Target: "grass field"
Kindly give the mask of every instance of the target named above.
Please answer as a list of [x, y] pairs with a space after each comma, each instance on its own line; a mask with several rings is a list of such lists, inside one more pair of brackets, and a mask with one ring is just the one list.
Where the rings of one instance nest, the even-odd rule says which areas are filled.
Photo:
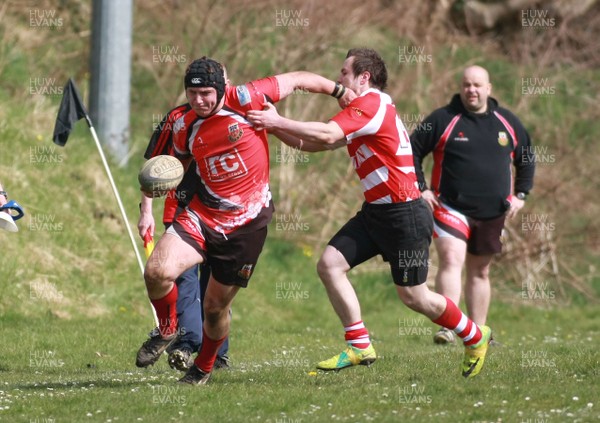
[[[17, 234], [0, 231], [0, 422], [304, 422], [591, 422], [600, 420], [600, 318], [597, 313], [600, 290], [599, 194], [600, 76], [593, 20], [573, 20], [558, 28], [529, 28], [478, 37], [463, 33], [438, 10], [445, 2], [380, 1], [281, 2], [277, 0], [201, 1], [185, 3], [156, 1], [135, 2], [132, 64], [131, 135], [128, 166], [120, 167], [108, 157], [134, 233], [138, 213], [139, 191], [136, 177], [150, 133], [164, 112], [181, 101], [181, 75], [190, 59], [206, 54], [224, 61], [235, 84], [282, 72], [306, 68], [334, 78], [348, 48], [363, 45], [379, 49], [389, 66], [389, 91], [410, 131], [433, 109], [446, 103], [456, 88], [455, 78], [465, 64], [484, 63], [492, 75], [495, 96], [520, 117], [531, 134], [540, 157], [534, 190], [520, 219], [513, 221], [503, 257], [493, 268], [494, 297], [488, 319], [499, 345], [492, 346], [482, 373], [471, 381], [460, 377], [461, 346], [437, 347], [430, 340], [437, 327], [399, 303], [386, 268], [379, 262], [365, 264], [351, 274], [379, 358], [374, 365], [325, 374], [315, 371], [315, 364], [343, 349], [343, 332], [314, 270], [320, 247], [361, 204], [360, 186], [344, 151], [308, 156], [271, 146], [271, 183], [277, 209], [264, 252], [249, 287], [235, 301], [231, 338], [232, 370], [215, 372], [209, 385], [197, 388], [177, 385], [178, 375], [163, 360], [145, 371], [134, 367], [135, 354], [153, 324], [142, 278], [109, 184], [85, 123], [79, 122], [64, 149], [50, 142], [63, 84], [72, 75], [88, 101], [91, 2], [42, 0], [33, 2], [6, 1], [0, 10], [0, 179], [8, 193], [26, 209]], [[301, 90], [280, 104], [282, 113], [304, 120], [325, 119], [338, 110], [334, 100], [325, 96], [311, 96]], [[305, 28], [278, 27], [277, 17], [294, 13], [310, 24]], [[407, 51], [423, 51], [423, 60], [412, 65], [400, 60]], [[56, 15], [57, 20], [41, 26], [30, 20], [41, 14]], [[530, 81], [553, 93], [546, 95], [527, 94]], [[539, 222], [543, 230], [524, 230], [528, 222]], [[155, 60], [155, 51], [177, 51]], [[189, 16], [203, 17], [190, 26]], [[162, 59], [186, 59], [163, 64]]]
[[[209, 385], [202, 387], [181, 386], [175, 382], [180, 375], [169, 368], [164, 359], [150, 369], [140, 370], [134, 366], [135, 353], [152, 324], [151, 313], [117, 305], [99, 318], [75, 317], [67, 320], [51, 315], [25, 318], [18, 314], [4, 314], [2, 331], [4, 343], [0, 360], [0, 422], [160, 422], [164, 421], [235, 422], [407, 421], [490, 422], [531, 422], [596, 421], [600, 416], [598, 398], [599, 356], [597, 350], [600, 328], [595, 307], [548, 307], [553, 300], [523, 300], [521, 305], [509, 306], [494, 303], [489, 320], [501, 345], [492, 346], [482, 374], [472, 380], [464, 380], [458, 371], [463, 349], [457, 346], [443, 347], [432, 345], [431, 336], [435, 328], [429, 321], [400, 305], [385, 271], [355, 275], [357, 290], [363, 302], [363, 316], [369, 327], [380, 359], [372, 366], [348, 369], [338, 373], [315, 372], [314, 363], [336, 353], [344, 346], [340, 327], [313, 272], [314, 260], [274, 238], [268, 245], [250, 287], [239, 295], [235, 304], [231, 341], [232, 370], [216, 371]], [[52, 298], [30, 294], [28, 307], [45, 306]], [[137, 282], [138, 302], [143, 300], [141, 281]], [[541, 309], [531, 302], [543, 302]]]

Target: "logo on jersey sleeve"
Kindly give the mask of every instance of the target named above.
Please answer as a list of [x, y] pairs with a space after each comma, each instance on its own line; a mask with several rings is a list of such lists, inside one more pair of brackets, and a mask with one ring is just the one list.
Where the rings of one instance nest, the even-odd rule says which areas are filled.
[[228, 125], [228, 137], [229, 141], [233, 143], [237, 141], [242, 137], [244, 132], [242, 128], [241, 129], [238, 122], [234, 122], [234, 123]]
[[240, 105], [243, 106], [250, 103], [251, 101], [251, 96], [248, 89], [246, 85], [240, 85], [235, 88], [237, 89], [236, 90], [237, 94]]
[[358, 117], [362, 117], [363, 113], [364, 113], [360, 108], [356, 107], [351, 107], [351, 110], [356, 113], [356, 114]]
[[183, 130], [185, 130], [185, 123], [184, 116], [179, 117], [174, 123], [172, 128], [173, 132], [173, 133], [177, 133]]
[[498, 134], [498, 143], [502, 146], [504, 147], [508, 145], [509, 142], [508, 137], [506, 132], [500, 131]]
[[233, 151], [220, 155], [204, 158], [208, 173], [209, 179], [214, 182], [221, 182], [230, 179], [240, 177], [248, 173], [247, 168], [240, 154], [236, 148]]

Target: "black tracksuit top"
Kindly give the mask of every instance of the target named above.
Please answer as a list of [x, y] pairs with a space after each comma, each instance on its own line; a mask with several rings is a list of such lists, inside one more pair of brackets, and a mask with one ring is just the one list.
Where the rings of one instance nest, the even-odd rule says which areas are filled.
[[[505, 213], [508, 208], [511, 194], [519, 192], [528, 193], [532, 187], [535, 168], [535, 157], [529, 134], [516, 116], [506, 109], [499, 107], [497, 100], [488, 97], [488, 110], [482, 114], [474, 114], [463, 107], [459, 94], [455, 94], [448, 105], [436, 110], [419, 125], [411, 136], [411, 142], [420, 190], [428, 189], [423, 172], [422, 161], [427, 154], [432, 153], [434, 161], [431, 180], [431, 189], [439, 195], [442, 201], [467, 216], [483, 220], [497, 217]], [[513, 177], [513, 164], [516, 171]]]

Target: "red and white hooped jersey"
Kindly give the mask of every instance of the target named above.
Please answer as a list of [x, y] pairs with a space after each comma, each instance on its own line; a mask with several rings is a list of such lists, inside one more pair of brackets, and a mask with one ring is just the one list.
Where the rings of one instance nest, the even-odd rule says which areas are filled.
[[224, 107], [218, 112], [207, 118], [201, 118], [192, 110], [176, 121], [173, 130], [173, 142], [176, 153], [181, 157], [193, 156], [195, 160], [196, 170], [200, 178], [195, 195], [189, 206], [211, 228], [219, 232], [227, 234], [256, 218], [262, 209], [269, 206], [271, 199], [269, 187], [269, 154], [266, 131], [257, 131], [245, 118], [246, 111], [253, 109], [262, 110], [265, 97], [275, 103], [280, 99], [279, 88], [276, 78], [270, 77], [234, 87], [226, 87]]
[[346, 108], [331, 119], [338, 124], [346, 136], [348, 152], [361, 182], [365, 199], [368, 203], [379, 204], [406, 202], [420, 198], [409, 136], [397, 113], [390, 96], [376, 89], [369, 89], [351, 102]]

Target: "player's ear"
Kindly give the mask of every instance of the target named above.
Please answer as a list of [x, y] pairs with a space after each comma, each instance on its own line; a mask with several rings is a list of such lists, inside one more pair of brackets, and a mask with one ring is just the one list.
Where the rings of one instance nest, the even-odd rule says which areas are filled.
[[370, 81], [371, 77], [370, 73], [367, 71], [363, 71], [365, 72], [361, 73], [360, 78], [359, 80], [361, 84], [365, 84]]

